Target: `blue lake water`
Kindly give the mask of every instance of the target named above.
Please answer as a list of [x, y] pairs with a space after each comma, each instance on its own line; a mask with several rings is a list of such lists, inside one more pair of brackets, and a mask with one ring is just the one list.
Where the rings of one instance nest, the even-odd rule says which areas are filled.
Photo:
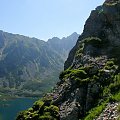
[[6, 101], [0, 101], [0, 120], [15, 120], [15, 119], [17, 115], [17, 113], [30, 107], [32, 107], [33, 103], [38, 99], [26, 98], [16, 98], [18, 99], [14, 99]]

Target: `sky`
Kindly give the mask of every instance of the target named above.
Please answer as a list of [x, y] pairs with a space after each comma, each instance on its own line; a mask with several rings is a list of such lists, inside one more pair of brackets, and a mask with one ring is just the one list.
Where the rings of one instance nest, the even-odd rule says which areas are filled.
[[91, 10], [94, 10], [97, 6], [102, 5], [105, 0], [0, 0], [0, 30], [16, 34], [19, 34], [31, 37], [35, 37], [45, 41], [50, 38], [54, 37], [58, 37], [60, 38], [65, 37], [73, 33], [74, 32], [78, 32], [76, 33], [81, 34], [83, 30], [84, 25], [87, 18], [89, 17]]

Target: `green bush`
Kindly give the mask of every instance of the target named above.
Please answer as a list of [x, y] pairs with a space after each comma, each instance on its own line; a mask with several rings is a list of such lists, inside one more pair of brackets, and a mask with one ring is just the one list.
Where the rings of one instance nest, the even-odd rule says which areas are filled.
[[45, 107], [44, 112], [49, 112], [51, 115], [52, 116], [56, 118], [58, 118], [59, 114], [59, 108], [57, 106], [51, 105], [49, 107], [47, 106]]
[[48, 115], [43, 115], [41, 116], [40, 116], [38, 120], [54, 120], [54, 118], [52, 116]]
[[83, 70], [75, 69], [71, 71], [70, 76], [70, 77], [73, 76], [83, 79], [87, 78], [87, 73]]
[[84, 68], [85, 72], [89, 74], [90, 70], [93, 69], [94, 66], [92, 65], [88, 65], [90, 66], [87, 66]]
[[75, 57], [76, 59], [82, 56], [84, 48], [84, 43], [82, 43], [77, 47], [79, 48], [76, 52]]
[[40, 110], [44, 104], [44, 102], [40, 100], [36, 101], [33, 105], [33, 109], [36, 110]]
[[110, 66], [111, 68], [114, 64], [114, 62], [113, 61], [107, 61], [106, 65]]
[[71, 72], [72, 71], [68, 69], [66, 70], [61, 72], [59, 76], [59, 79], [61, 80], [66, 76], [64, 75], [69, 75]]
[[84, 40], [85, 44], [88, 45], [89, 45], [89, 44], [94, 46], [95, 47], [103, 47], [101, 46], [102, 44], [102, 40], [100, 38], [94, 37], [89, 37], [85, 39]]
[[110, 102], [117, 101], [119, 102], [120, 100], [120, 92], [117, 93], [112, 95], [109, 99]]
[[115, 92], [120, 91], [120, 74], [116, 75], [114, 78], [114, 82], [109, 85], [109, 89], [111, 90], [111, 93], [117, 93]]
[[116, 119], [119, 120], [120, 120], [120, 116]]
[[94, 81], [99, 80], [99, 77], [95, 75], [94, 74], [93, 79]]
[[71, 70], [66, 70], [62, 72], [61, 73], [59, 77], [60, 79], [64, 79], [62, 78], [66, 79], [70, 77], [72, 78], [76, 77], [75, 78], [77, 77], [83, 79], [85, 79], [87, 76], [87, 74], [84, 70], [80, 69], [75, 69]]
[[39, 111], [33, 111], [31, 112], [28, 110], [24, 111], [23, 111], [18, 114], [20, 115], [18, 115], [16, 120], [30, 120], [32, 118], [34, 120], [38, 120], [39, 115], [38, 112]]

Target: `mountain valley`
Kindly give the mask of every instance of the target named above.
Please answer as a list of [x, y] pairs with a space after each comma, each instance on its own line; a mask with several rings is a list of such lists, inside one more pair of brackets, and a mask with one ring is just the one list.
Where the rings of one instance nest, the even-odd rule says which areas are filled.
[[36, 38], [31, 38], [21, 35], [8, 33], [6, 32], [0, 31], [0, 93], [3, 94], [7, 94], [13, 96], [37, 96], [35, 97], [40, 96], [47, 91], [51, 90], [51, 89], [55, 84], [58, 80], [59, 73], [63, 70], [63, 64], [69, 53], [70, 49], [74, 46], [79, 35], [77, 33], [73, 33], [73, 34], [65, 38], [60, 39], [56, 37], [50, 39], [46, 42], [42, 40], [40, 40]]

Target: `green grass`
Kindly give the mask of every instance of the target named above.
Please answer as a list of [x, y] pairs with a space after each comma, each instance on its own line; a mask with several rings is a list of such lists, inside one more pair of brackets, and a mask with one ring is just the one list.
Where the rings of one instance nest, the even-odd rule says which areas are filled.
[[88, 112], [88, 115], [83, 119], [86, 120], [92, 120], [96, 117], [100, 115], [100, 114], [105, 108], [107, 104], [107, 101], [104, 102], [100, 105], [99, 105], [96, 107], [92, 109]]
[[119, 120], [120, 120], [120, 116], [116, 119]]
[[120, 103], [118, 106], [118, 111], [120, 114]]
[[[110, 101], [107, 100], [102, 103], [100, 103], [102, 104], [95, 107], [88, 112], [88, 115], [83, 119], [86, 120], [92, 120], [98, 116], [99, 116], [101, 112], [105, 109], [106, 106], [109, 101], [111, 102], [111, 99], [108, 100]], [[116, 94], [112, 96], [112, 100], [115, 101], [120, 101], [120, 92], [118, 93], [116, 93]], [[120, 104], [118, 107], [118, 111], [120, 112]], [[118, 120], [120, 119], [120, 116], [119, 119]]]
[[[115, 76], [113, 82], [114, 83], [112, 83], [107, 87], [104, 88], [103, 93], [106, 94], [107, 94], [107, 98], [102, 99], [105, 100], [99, 105], [98, 105], [89, 111], [86, 116], [83, 120], [92, 120], [96, 118], [96, 117], [100, 115], [100, 114], [105, 108], [107, 104], [107, 103], [115, 101], [118, 102], [120, 102], [120, 88], [119, 90], [120, 84], [119, 85], [120, 82], [120, 74], [116, 75]], [[118, 111], [120, 112], [120, 104], [118, 107]], [[110, 62], [109, 61], [110, 65], [114, 63]], [[120, 117], [117, 119], [120, 120]], [[114, 91], [114, 92], [111, 91], [115, 90]], [[108, 95], [109, 93], [110, 95], [111, 96]]]
[[110, 97], [110, 101], [118, 101], [119, 103], [120, 99], [120, 90], [119, 92], [115, 94]]
[[70, 77], [74, 78], [73, 77], [73, 76], [81, 78], [81, 79], [85, 79], [87, 77], [87, 73], [85, 71], [81, 69], [77, 69], [71, 70], [68, 69], [62, 72], [61, 73], [59, 77], [60, 79], [64, 79], [62, 78], [66, 79]]

